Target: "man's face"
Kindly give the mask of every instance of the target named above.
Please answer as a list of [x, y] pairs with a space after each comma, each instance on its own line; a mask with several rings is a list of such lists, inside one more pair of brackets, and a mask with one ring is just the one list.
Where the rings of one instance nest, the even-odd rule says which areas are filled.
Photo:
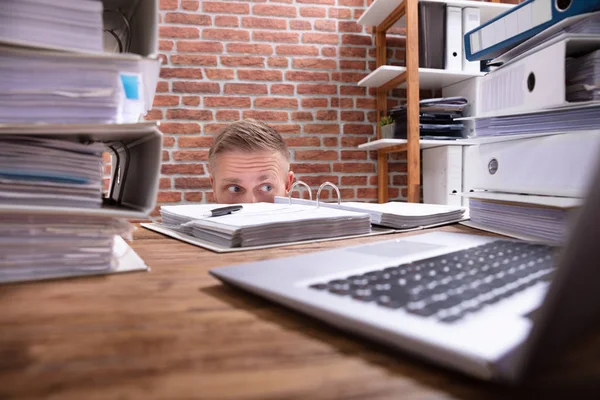
[[220, 154], [215, 158], [213, 167], [211, 171], [211, 182], [217, 203], [225, 204], [240, 203], [273, 202], [275, 196], [285, 196], [290, 188], [293, 178], [293, 172], [289, 171], [289, 164], [283, 155], [278, 152], [243, 152], [233, 151]]

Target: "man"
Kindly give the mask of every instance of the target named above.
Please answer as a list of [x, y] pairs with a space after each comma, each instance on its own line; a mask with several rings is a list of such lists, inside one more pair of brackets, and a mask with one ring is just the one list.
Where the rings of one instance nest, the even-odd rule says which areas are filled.
[[294, 175], [289, 166], [289, 152], [281, 135], [268, 125], [252, 119], [246, 119], [231, 124], [219, 133], [209, 151], [209, 159], [210, 179], [217, 203], [229, 204], [238, 203], [273, 202], [275, 196], [286, 196], [294, 179]]

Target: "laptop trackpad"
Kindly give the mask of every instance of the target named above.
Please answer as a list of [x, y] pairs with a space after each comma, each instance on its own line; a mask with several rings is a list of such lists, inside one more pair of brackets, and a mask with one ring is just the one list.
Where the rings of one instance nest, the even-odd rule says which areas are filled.
[[383, 242], [372, 245], [362, 247], [350, 248], [346, 249], [347, 251], [384, 257], [400, 257], [437, 249], [444, 247], [443, 245], [409, 241], [393, 241], [391, 242]]

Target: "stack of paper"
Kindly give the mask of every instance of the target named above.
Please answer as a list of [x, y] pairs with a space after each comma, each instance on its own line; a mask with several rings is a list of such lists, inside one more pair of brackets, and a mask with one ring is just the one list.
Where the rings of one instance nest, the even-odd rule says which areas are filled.
[[103, 5], [101, 1], [95, 0], [3, 0], [0, 9], [0, 42], [16, 45], [31, 46], [67, 50], [92, 51], [101, 52], [103, 48], [102, 40], [103, 32]]
[[[455, 139], [463, 136], [464, 124], [459, 121], [455, 121], [456, 118], [461, 118], [463, 109], [467, 104], [467, 99], [460, 97], [426, 99], [420, 101], [420, 113], [419, 117], [420, 127], [420, 137], [424, 139]], [[407, 109], [406, 105], [401, 105], [391, 110], [390, 114], [395, 121], [396, 127], [394, 135], [399, 138], [407, 138]]]
[[165, 206], [161, 207], [161, 215], [165, 226], [215, 244], [219, 246], [236, 247], [262, 246], [267, 245], [308, 240], [368, 234], [371, 230], [369, 215], [363, 213], [319, 207], [291, 204], [257, 203], [253, 204], [243, 204], [243, 210], [228, 215], [216, 217], [209, 217], [205, 214], [219, 205], [195, 205]]
[[102, 202], [102, 154], [107, 148], [101, 143], [92, 143], [86, 144], [54, 139], [26, 136], [0, 136], [0, 200], [0, 204], [41, 205], [55, 205], [61, 207], [99, 207]]
[[566, 97], [567, 101], [581, 101], [600, 100], [600, 49], [576, 58], [568, 59], [566, 63]]

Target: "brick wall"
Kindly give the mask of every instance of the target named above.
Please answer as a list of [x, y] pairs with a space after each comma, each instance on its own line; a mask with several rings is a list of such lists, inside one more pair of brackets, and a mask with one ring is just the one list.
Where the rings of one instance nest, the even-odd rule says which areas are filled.
[[[164, 62], [153, 108], [146, 119], [161, 121], [161, 130], [165, 135], [159, 204], [213, 201], [206, 165], [207, 154], [214, 135], [229, 122], [243, 118], [255, 118], [269, 123], [281, 133], [290, 147], [293, 171], [315, 189], [325, 180], [339, 185], [342, 197], [348, 200], [376, 201], [376, 154], [358, 150], [356, 146], [375, 137], [375, 93], [355, 84], [375, 68], [375, 47], [370, 30], [355, 23], [371, 0], [274, 0], [234, 1], [160, 0], [160, 52]], [[406, 195], [406, 154], [397, 154], [390, 161], [390, 199], [403, 199]], [[390, 63], [403, 64], [405, 42], [396, 35], [388, 35]], [[389, 100], [391, 107], [405, 97], [403, 91], [398, 91]]]

